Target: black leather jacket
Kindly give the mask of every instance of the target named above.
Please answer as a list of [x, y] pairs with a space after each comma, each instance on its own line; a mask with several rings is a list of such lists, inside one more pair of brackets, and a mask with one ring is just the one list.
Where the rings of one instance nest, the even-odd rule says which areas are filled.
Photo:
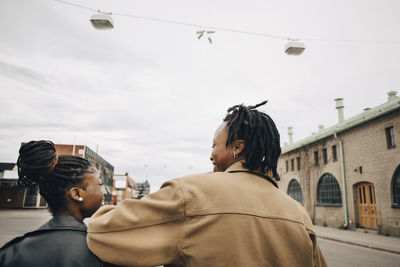
[[34, 267], [64, 267], [113, 266], [103, 262], [98, 258], [88, 249], [86, 241], [86, 225], [81, 221], [74, 217], [66, 215], [60, 215], [53, 218], [37, 230], [16, 238], [4, 245], [0, 250], [0, 267], [7, 267], [11, 266], [20, 267], [27, 266]]

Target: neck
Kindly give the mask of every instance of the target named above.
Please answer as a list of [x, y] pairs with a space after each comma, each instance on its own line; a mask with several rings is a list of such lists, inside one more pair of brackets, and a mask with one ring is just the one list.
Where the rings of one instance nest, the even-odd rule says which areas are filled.
[[72, 216], [80, 220], [81, 221], [83, 221], [84, 218], [83, 218], [82, 214], [78, 211], [74, 209], [69, 208], [71, 209], [60, 211], [58, 212], [53, 214], [54, 216], [61, 215], [67, 215]]
[[241, 155], [241, 156], [235, 159], [234, 160], [232, 164], [230, 165], [236, 164], [234, 163], [240, 162], [244, 163], [245, 162], [245, 158], [244, 155]]

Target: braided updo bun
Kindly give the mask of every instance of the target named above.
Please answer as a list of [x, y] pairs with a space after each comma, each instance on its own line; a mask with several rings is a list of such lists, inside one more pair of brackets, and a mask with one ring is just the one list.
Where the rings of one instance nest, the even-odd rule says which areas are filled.
[[58, 157], [53, 143], [50, 141], [41, 140], [43, 141], [31, 141], [20, 148], [19, 153], [19, 157], [17, 162], [19, 179], [18, 181], [20, 185], [25, 187], [32, 186], [42, 181], [53, 172], [56, 165], [58, 161]]
[[54, 214], [61, 210], [66, 210], [66, 191], [73, 186], [79, 185], [83, 182], [85, 174], [90, 173], [97, 172], [96, 168], [92, 166], [88, 160], [80, 157], [69, 155], [62, 155], [58, 156], [53, 142], [44, 140], [38, 141], [31, 141], [23, 145], [19, 151], [19, 157], [17, 162], [19, 179], [18, 178], [19, 185], [26, 187], [39, 185], [40, 194], [47, 202], [51, 212]]

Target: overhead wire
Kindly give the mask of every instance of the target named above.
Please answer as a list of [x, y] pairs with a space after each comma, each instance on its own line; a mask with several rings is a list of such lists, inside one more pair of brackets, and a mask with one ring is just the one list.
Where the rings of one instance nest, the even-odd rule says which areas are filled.
[[301, 40], [310, 41], [326, 42], [335, 43], [367, 43], [386, 44], [400, 44], [400, 41], [387, 41], [369, 40], [351, 39], [329, 39], [311, 38], [301, 38]]
[[238, 33], [252, 35], [262, 36], [272, 38], [287, 39], [291, 39], [285, 36], [269, 34], [265, 33], [261, 33], [246, 31], [233, 29], [217, 27], [213, 26], [204, 25], [189, 23], [182, 22], [170, 20], [154, 18], [150, 17], [140, 16], [128, 14], [120, 13], [113, 13], [111, 14], [116, 15], [130, 17], [141, 19], [155, 21], [166, 23], [174, 24], [193, 27], [204, 28], [208, 29], [221, 31]]
[[99, 11], [93, 8], [77, 4], [61, 0], [53, 0], [53, 1], [68, 5], [84, 9], [90, 10], [95, 12]]
[[[293, 39], [282, 35], [277, 35], [265, 33], [261, 33], [234, 29], [220, 27], [190, 23], [172, 20], [156, 18], [152, 17], [135, 15], [131, 14], [123, 13], [119, 13], [109, 12], [109, 14], [116, 16], [121, 16], [134, 18], [139, 19], [159, 22], [164, 23], [179, 25], [192, 27], [203, 28], [214, 30], [244, 34], [251, 35], [266, 37], [271, 38], [290, 40]], [[53, 0], [53, 1], [72, 6], [97, 12], [101, 11], [90, 7], [78, 4], [77, 4], [62, 0]]]
[[[129, 17], [139, 19], [171, 24], [193, 27], [202, 28], [220, 31], [225, 32], [229, 32], [249, 35], [265, 37], [279, 39], [283, 39], [291, 41], [303, 40], [306, 41], [332, 42], [365, 43], [388, 44], [400, 44], [400, 41], [389, 41], [371, 40], [349, 39], [336, 39], [308, 38], [292, 38], [282, 35], [278, 35], [274, 34], [264, 33], [249, 31], [227, 28], [205, 25], [184, 22], [172, 20], [156, 18], [152, 17], [135, 15], [131, 14], [123, 13], [118, 13], [109, 12], [110, 15]], [[86, 6], [69, 2], [70, 1], [58, 0], [53, 0], [53, 1], [72, 6], [97, 12], [101, 12], [100, 10], [96, 9]]]

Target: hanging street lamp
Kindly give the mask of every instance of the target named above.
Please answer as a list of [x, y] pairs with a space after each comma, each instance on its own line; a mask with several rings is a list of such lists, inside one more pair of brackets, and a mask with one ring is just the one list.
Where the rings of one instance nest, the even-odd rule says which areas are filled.
[[107, 13], [99, 11], [96, 14], [92, 15], [90, 21], [95, 29], [100, 30], [109, 30], [113, 29], [114, 25], [114, 23], [110, 13]]

